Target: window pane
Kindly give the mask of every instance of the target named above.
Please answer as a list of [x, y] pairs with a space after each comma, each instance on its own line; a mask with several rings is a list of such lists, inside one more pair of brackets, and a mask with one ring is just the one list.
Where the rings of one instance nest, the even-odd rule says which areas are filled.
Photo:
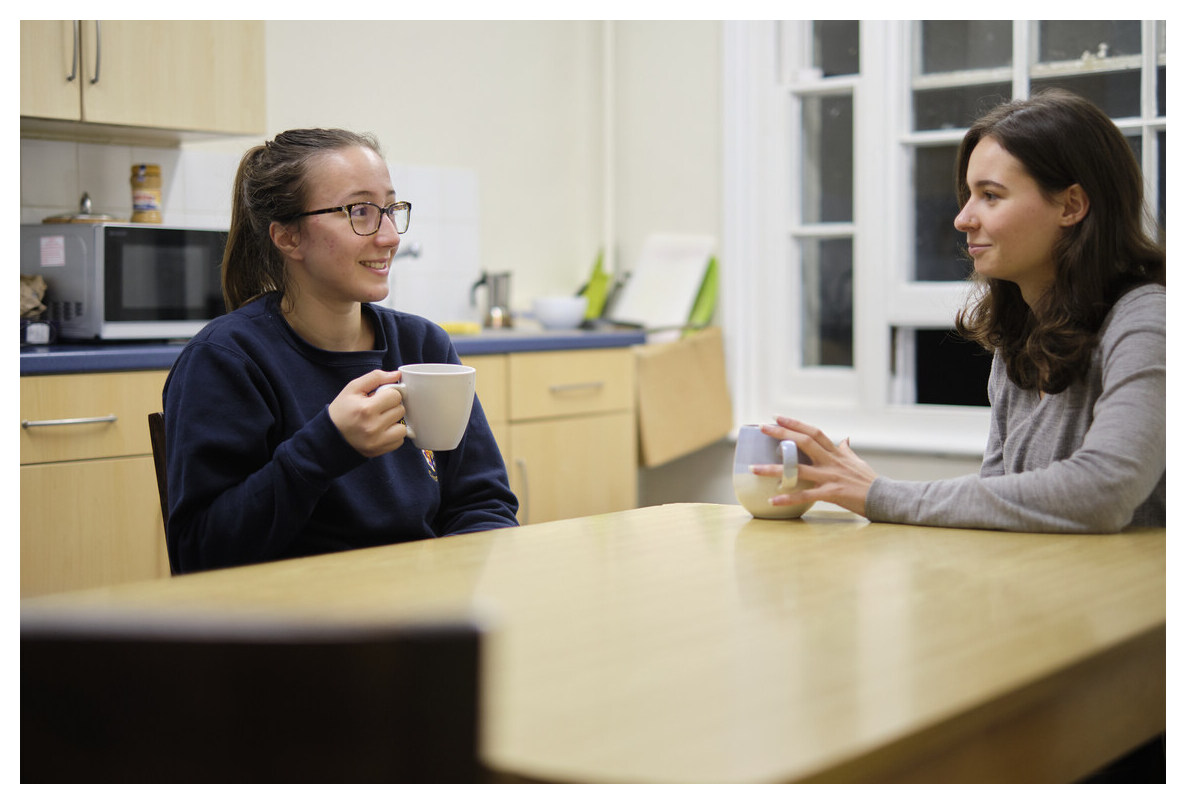
[[967, 237], [954, 228], [954, 219], [959, 210], [955, 189], [955, 166], [958, 150], [957, 145], [917, 148], [914, 154], [915, 222], [914, 280], [923, 281], [960, 281], [967, 277], [970, 269], [961, 251]]
[[1165, 87], [1166, 77], [1166, 65], [1165, 21], [1157, 21], [1156, 27], [1157, 45], [1157, 114], [1163, 117], [1166, 113], [1166, 91]]
[[1165, 214], [1166, 202], [1166, 132], [1163, 130], [1158, 132], [1157, 136], [1159, 179], [1157, 205], [1157, 217], [1163, 233], [1166, 225], [1166, 218]]
[[1092, 100], [1112, 118], [1140, 116], [1140, 83], [1141, 25], [1137, 20], [1122, 21], [1104, 20], [1080, 21], [1046, 20], [1039, 23], [1038, 64], [1034, 66], [1035, 77], [1031, 82], [1031, 92], [1050, 86], [1059, 86]]
[[813, 26], [813, 65], [821, 70], [824, 76], [852, 75], [860, 73], [859, 46], [859, 20], [841, 20], [839, 21], [814, 21]]
[[1001, 82], [957, 87], [915, 91], [913, 95], [914, 107], [914, 129], [919, 131], [966, 128], [979, 117], [998, 104], [1011, 98], [1012, 86], [1007, 82]]
[[922, 27], [921, 73], [926, 74], [1012, 66], [1012, 23], [1008, 21], [945, 21], [923, 21]]
[[1112, 118], [1135, 117], [1140, 115], [1140, 73], [1139, 69], [1108, 73], [1104, 72], [1054, 78], [1034, 79], [1031, 83], [1031, 93], [1036, 93], [1044, 87], [1057, 86], [1078, 94], [1092, 101]]
[[853, 366], [852, 291], [852, 241], [847, 238], [834, 239], [806, 239], [802, 241], [802, 280], [803, 284], [802, 337], [803, 341], [802, 362], [804, 366]]
[[803, 100], [803, 153], [802, 214], [804, 223], [849, 222], [853, 221], [853, 106], [851, 96], [813, 96]]
[[1141, 52], [1141, 40], [1140, 21], [1090, 20], [1086, 21], [1044, 20], [1039, 23], [1039, 49], [1038, 58], [1040, 62], [1055, 62], [1114, 58], [1124, 56], [1139, 56]]
[[896, 338], [908, 338], [914, 350], [913, 358], [915, 402], [921, 404], [988, 406], [987, 382], [991, 366], [991, 355], [979, 346], [958, 336], [953, 330], [900, 328], [893, 333]]

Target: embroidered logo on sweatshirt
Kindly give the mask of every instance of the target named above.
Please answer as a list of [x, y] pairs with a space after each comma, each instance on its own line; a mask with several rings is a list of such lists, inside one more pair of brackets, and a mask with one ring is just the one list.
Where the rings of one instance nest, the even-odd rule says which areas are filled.
[[439, 483], [439, 480], [436, 469], [433, 450], [425, 449], [420, 451], [421, 452], [427, 464], [431, 478], [435, 481]]

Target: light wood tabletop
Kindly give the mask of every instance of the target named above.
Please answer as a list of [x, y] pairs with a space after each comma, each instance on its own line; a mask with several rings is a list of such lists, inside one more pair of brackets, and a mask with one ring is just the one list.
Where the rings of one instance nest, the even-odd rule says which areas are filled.
[[1165, 730], [1166, 597], [1164, 528], [1111, 535], [1049, 535], [882, 525], [843, 512], [810, 512], [799, 521], [756, 521], [737, 505], [677, 504], [23, 600], [21, 616], [102, 618], [131, 615], [165, 622], [226, 613], [354, 624], [472, 613], [490, 626], [484, 658], [483, 760], [504, 779], [600, 782], [946, 781], [1072, 781]]

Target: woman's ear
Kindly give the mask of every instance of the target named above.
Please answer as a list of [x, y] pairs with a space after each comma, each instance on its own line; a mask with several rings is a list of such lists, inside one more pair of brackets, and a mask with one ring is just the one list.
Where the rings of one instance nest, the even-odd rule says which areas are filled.
[[300, 245], [300, 233], [299, 226], [292, 224], [284, 224], [274, 221], [269, 225], [269, 234], [273, 243], [283, 256], [287, 259], [297, 258]]
[[1059, 224], [1064, 227], [1070, 227], [1081, 221], [1089, 211], [1090, 203], [1088, 196], [1082, 187], [1077, 182], [1062, 192], [1062, 201], [1063, 209]]

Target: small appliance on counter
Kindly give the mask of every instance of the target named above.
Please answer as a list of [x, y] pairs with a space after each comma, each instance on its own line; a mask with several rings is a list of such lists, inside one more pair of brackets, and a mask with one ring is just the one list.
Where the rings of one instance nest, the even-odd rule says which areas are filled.
[[21, 225], [20, 273], [43, 276], [47, 285], [43, 319], [52, 323], [60, 340], [167, 340], [193, 337], [207, 322], [225, 312], [221, 286], [221, 263], [227, 237], [227, 230], [169, 227], [141, 223], [58, 223]]
[[513, 318], [510, 307], [510, 284], [511, 276], [510, 272], [498, 273], [484, 272], [471, 288], [471, 304], [477, 304], [477, 292], [479, 288], [485, 286], [486, 290], [485, 301], [485, 311], [483, 317], [483, 325], [487, 328], [509, 328], [513, 326]]

